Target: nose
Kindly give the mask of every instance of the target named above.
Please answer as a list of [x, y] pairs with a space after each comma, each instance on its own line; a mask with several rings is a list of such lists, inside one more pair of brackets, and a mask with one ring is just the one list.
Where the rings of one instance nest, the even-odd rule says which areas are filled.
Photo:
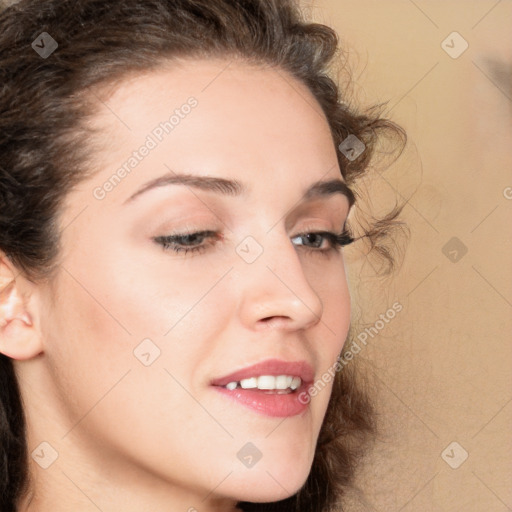
[[273, 231], [265, 236], [260, 244], [263, 251], [259, 257], [251, 263], [240, 261], [236, 269], [237, 279], [237, 285], [240, 294], [239, 313], [243, 323], [250, 329], [273, 328], [279, 327], [290, 331], [310, 328], [320, 321], [323, 313], [323, 305], [319, 296], [309, 283], [297, 250], [287, 235], [279, 233]]

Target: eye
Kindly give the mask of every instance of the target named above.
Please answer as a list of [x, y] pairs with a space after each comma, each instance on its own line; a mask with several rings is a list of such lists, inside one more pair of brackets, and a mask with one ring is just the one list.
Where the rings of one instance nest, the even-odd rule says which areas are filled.
[[[292, 240], [298, 239], [302, 242], [298, 243], [309, 250], [316, 252], [327, 253], [333, 251], [339, 252], [343, 246], [345, 246], [353, 242], [354, 240], [347, 230], [346, 230], [341, 233], [335, 233], [326, 231], [305, 233], [295, 236]], [[321, 248], [326, 242], [328, 242], [328, 247]], [[311, 247], [307, 244], [312, 244], [312, 247]]]
[[162, 246], [164, 250], [171, 250], [177, 253], [181, 253], [186, 254], [190, 252], [201, 252], [207, 249], [207, 245], [213, 245], [215, 241], [208, 244], [201, 244], [205, 238], [214, 238], [212, 237], [220, 238], [219, 234], [213, 231], [206, 230], [190, 233], [162, 236], [158, 236], [154, 238], [155, 242]]

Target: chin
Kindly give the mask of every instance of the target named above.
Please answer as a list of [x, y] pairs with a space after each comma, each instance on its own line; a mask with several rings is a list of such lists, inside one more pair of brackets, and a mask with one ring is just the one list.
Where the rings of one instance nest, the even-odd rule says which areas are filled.
[[256, 472], [256, 468], [251, 469], [254, 473], [245, 472], [237, 474], [237, 477], [232, 479], [233, 487], [236, 487], [236, 497], [238, 501], [260, 503], [273, 502], [283, 500], [297, 493], [305, 483], [311, 470], [311, 466], [298, 467], [292, 464], [285, 466], [280, 464], [276, 464], [274, 469], [268, 466], [262, 468]]

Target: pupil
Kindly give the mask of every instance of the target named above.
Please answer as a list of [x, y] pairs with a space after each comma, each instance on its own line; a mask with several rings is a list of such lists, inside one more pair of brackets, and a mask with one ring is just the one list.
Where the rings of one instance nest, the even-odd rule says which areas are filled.
[[315, 244], [315, 236], [316, 238], [317, 234], [307, 234], [306, 237], [307, 237], [309, 242], [311, 242], [316, 246], [318, 246], [318, 243]]
[[196, 242], [198, 237], [199, 239], [199, 235], [197, 234], [189, 234], [185, 236], [185, 243], [189, 244], [193, 244], [194, 242], [195, 240]]

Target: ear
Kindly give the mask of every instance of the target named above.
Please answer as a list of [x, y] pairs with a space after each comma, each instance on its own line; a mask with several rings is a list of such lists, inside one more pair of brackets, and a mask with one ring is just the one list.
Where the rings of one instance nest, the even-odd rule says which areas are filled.
[[26, 360], [34, 357], [43, 351], [42, 337], [34, 322], [34, 313], [31, 309], [31, 299], [36, 286], [19, 272], [2, 251], [0, 251], [0, 353], [16, 360]]

